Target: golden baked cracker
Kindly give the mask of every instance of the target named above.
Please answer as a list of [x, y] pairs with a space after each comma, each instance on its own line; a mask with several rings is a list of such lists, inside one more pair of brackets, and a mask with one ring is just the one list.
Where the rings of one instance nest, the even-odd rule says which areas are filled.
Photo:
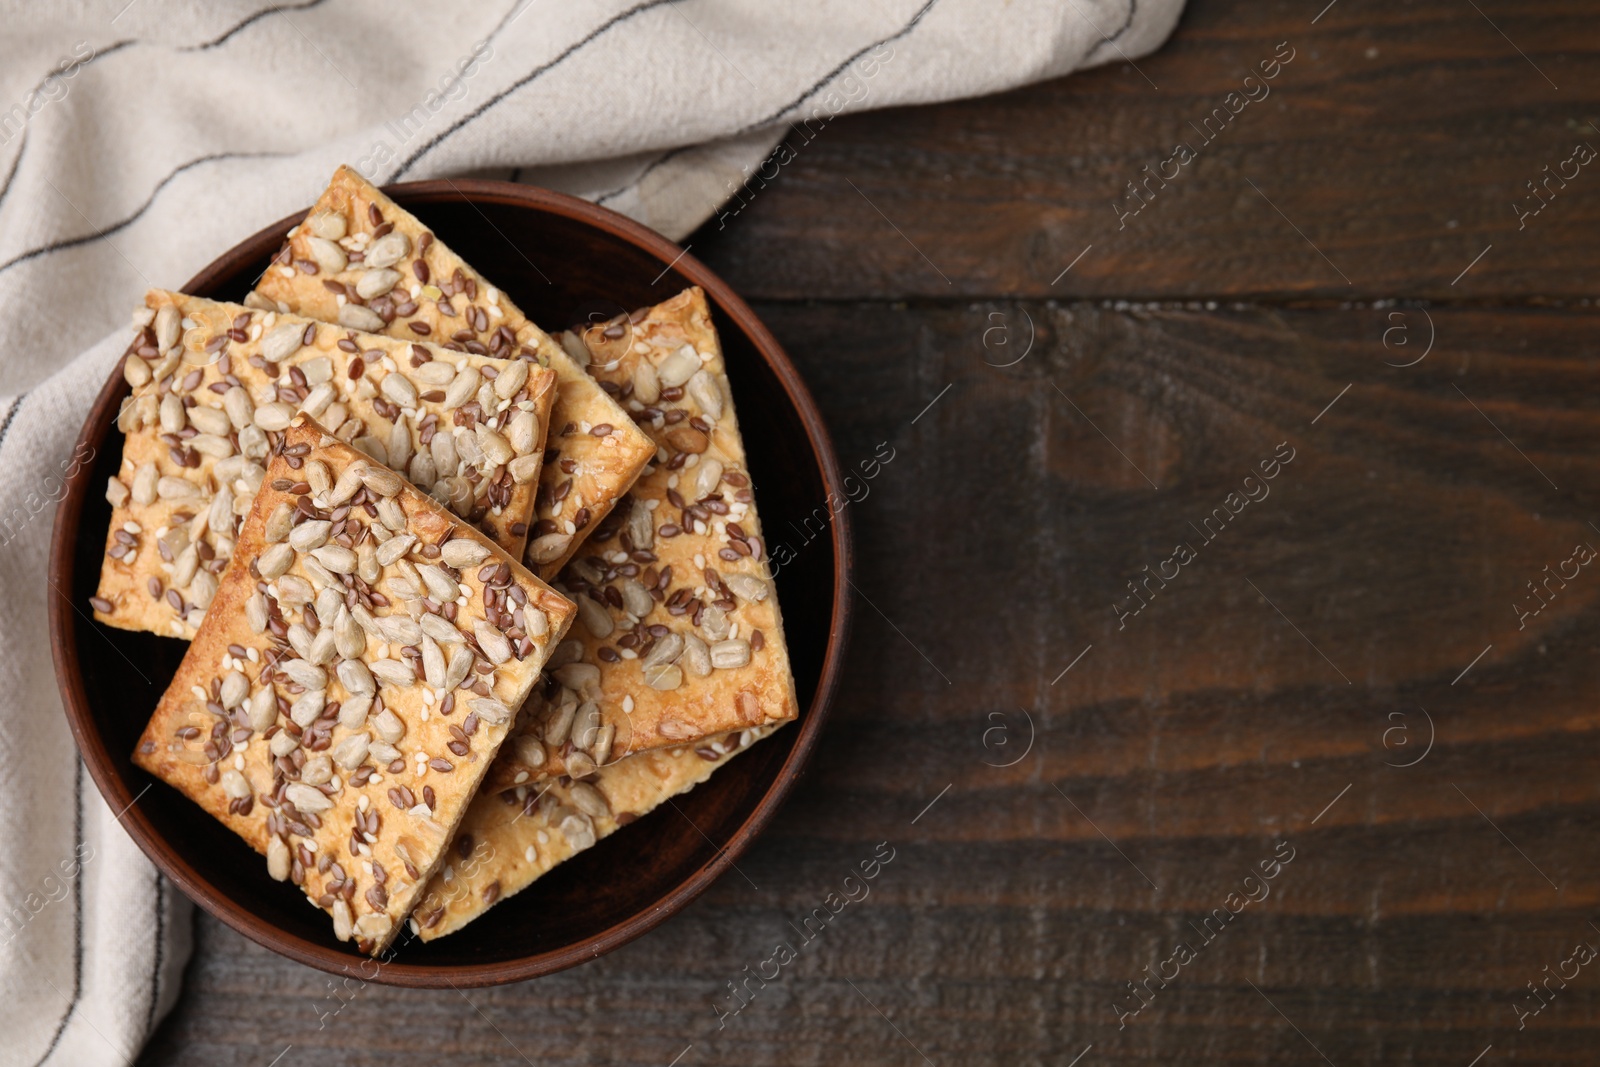
[[122, 466], [106, 487], [113, 512], [95, 607], [98, 620], [120, 627], [190, 638], [216, 589], [216, 578], [231, 553], [235, 529], [260, 484], [271, 441], [298, 409], [308, 411], [379, 461], [399, 465], [406, 476], [488, 532], [507, 553], [520, 558], [533, 506], [554, 387], [554, 373], [525, 362], [489, 358], [360, 333], [306, 319], [152, 289], [124, 362], [124, 374], [136, 389], [118, 417], [125, 439]]
[[595, 533], [554, 584], [577, 602], [578, 624], [550, 659], [549, 670], [558, 685], [538, 712], [523, 715], [517, 745], [498, 760], [486, 788], [496, 791], [562, 773], [581, 778], [607, 761], [724, 732], [785, 722], [799, 713], [791, 668], [720, 348], [702, 292], [694, 288], [632, 317], [632, 337], [612, 348], [593, 338], [591, 372], [625, 392], [640, 424], [659, 445], [658, 460], [641, 477], [627, 499]]
[[555, 575], [633, 482], [653, 451], [647, 438], [572, 357], [417, 219], [348, 167], [341, 166], [303, 224], [296, 226], [251, 296], [254, 303], [407, 340], [424, 339], [464, 351], [533, 361], [556, 372], [558, 383], [534, 530], [527, 552], [528, 563], [546, 580]]
[[411, 919], [423, 942], [455, 932], [499, 902], [519, 892], [558, 865], [675, 796], [690, 791], [737, 754], [770, 733], [775, 726], [736, 731], [689, 746], [651, 750], [605, 766], [585, 780], [553, 779], [496, 794], [484, 791], [472, 802], [453, 839], [444, 866], [432, 877]]
[[574, 608], [491, 542], [399, 477], [301, 415], [281, 435], [214, 602], [135, 749], [134, 762], [187, 795], [266, 856], [271, 877], [292, 880], [333, 917], [336, 935], [375, 955], [389, 944], [428, 881], [551, 648], [570, 623]]

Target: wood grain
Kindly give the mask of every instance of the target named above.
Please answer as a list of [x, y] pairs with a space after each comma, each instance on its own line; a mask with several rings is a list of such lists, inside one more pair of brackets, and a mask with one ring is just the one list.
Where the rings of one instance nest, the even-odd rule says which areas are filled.
[[[1587, 8], [1561, 0], [1463, 5], [1447, 0], [1369, 7], [1338, 3], [1312, 26], [1325, 2], [1189, 3], [1175, 36], [1154, 56], [998, 96], [928, 108], [896, 109], [849, 116], [788, 139], [795, 158], [746, 194], [747, 208], [705, 226], [692, 240], [697, 253], [749, 298], [891, 299], [1012, 296], [1180, 298], [1274, 295], [1330, 299], [1477, 296], [1583, 299], [1600, 283], [1600, 254], [1588, 236], [1600, 217], [1600, 174], [1587, 167], [1521, 230], [1513, 201], [1533, 202], [1525, 184], [1566, 158], [1580, 140], [1599, 148], [1600, 64]], [[1207, 144], [1196, 129], [1284, 41], [1296, 56]], [[1122, 222], [1113, 207], [1182, 141], [1197, 153], [1137, 215]], [[1455, 286], [1450, 283], [1491, 243], [1494, 249]]]
[[[1591, 12], [1565, 2], [1335, 6], [1224, 1], [1191, 3], [1172, 42], [1151, 58], [983, 100], [841, 118], [819, 134], [738, 214], [691, 237], [693, 248], [757, 305], [816, 393], [846, 467], [895, 449], [855, 505], [860, 603], [844, 692], [807, 779], [747, 860], [669, 925], [595, 963], [530, 984], [461, 995], [367, 988], [321, 1031], [311, 1005], [326, 981], [204, 920], [184, 999], [144, 1059], [163, 1064], [298, 1062], [386, 1063], [423, 1048], [432, 1063], [677, 1064], [1473, 1064], [1592, 1063], [1600, 976], [1588, 965], [1519, 1031], [1514, 1006], [1600, 924], [1600, 716], [1594, 697], [1600, 575], [1587, 566], [1521, 628], [1514, 604], [1579, 542], [1600, 545], [1600, 362], [1589, 299], [1600, 277], [1593, 236], [1600, 206], [1587, 170], [1520, 232], [1510, 203], [1600, 115]], [[1180, 178], [1120, 231], [1110, 200], [1285, 39], [1297, 57]], [[897, 857], [749, 1006], [718, 1029], [717, 999], [884, 840]], [[1115, 1004], [1233, 893], [1281, 841], [1295, 857], [1123, 1030]], [[1295, 458], [1209, 541], [1192, 531], [1286, 441]], [[1128, 583], [1183, 541], [1197, 557], [1122, 626]]]
[[[768, 305], [758, 309], [799, 363], [831, 423], [843, 463], [895, 449], [855, 508], [863, 604], [842, 698], [807, 781], [741, 867], [670, 924], [596, 963], [529, 984], [460, 995], [367, 987], [321, 1031], [312, 1007], [327, 979], [264, 953], [207, 920], [184, 1000], [146, 1059], [151, 1063], [262, 1063], [292, 1043], [286, 1062], [378, 1063], [423, 1046], [437, 1063], [659, 1063], [767, 1063], [924, 1063], [1033, 1064], [1066, 1063], [1092, 1043], [1089, 1063], [1466, 1064], [1486, 1046], [1530, 1064], [1584, 1062], [1600, 985], [1586, 970], [1519, 1034], [1511, 1003], [1583, 939], [1597, 945], [1600, 718], [1592, 694], [1600, 576], [1585, 569], [1523, 630], [1510, 605], [1529, 580], [1588, 540], [1600, 470], [1592, 315], [1556, 310], [1434, 309], [1435, 352], [1409, 369], [1382, 340], [1391, 308], [1188, 310], [1006, 302], [974, 306]], [[717, 999], [886, 840], [896, 857], [770, 985], [718, 1030]], [[1223, 903], [1282, 841], [1294, 858], [1124, 1030], [1112, 1003]], [[1285, 440], [1296, 455], [1208, 545], [1188, 531]], [[1121, 630], [1112, 607], [1131, 575], [1195, 541], [1198, 557]], [[1013, 367], [982, 342], [992, 316], [1038, 327], [1032, 352]]]

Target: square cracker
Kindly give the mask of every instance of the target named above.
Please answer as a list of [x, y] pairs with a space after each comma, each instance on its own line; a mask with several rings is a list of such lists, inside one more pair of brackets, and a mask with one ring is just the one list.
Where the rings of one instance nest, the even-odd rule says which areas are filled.
[[[654, 449], [617, 403], [568, 354], [500, 292], [411, 215], [350, 168], [342, 165], [303, 223], [290, 231], [286, 244], [251, 295], [282, 310], [404, 339], [429, 339], [450, 348], [508, 358], [520, 357], [552, 369], [559, 378], [533, 535], [528, 546], [528, 565], [548, 581], [629, 488]], [[359, 291], [378, 270], [399, 274], [397, 285], [380, 296], [364, 300]], [[376, 248], [378, 268], [369, 266]]]
[[777, 724], [796, 717], [798, 707], [786, 644], [721, 351], [702, 291], [693, 288], [632, 317], [632, 335], [608, 348], [604, 338], [588, 340], [596, 355], [590, 371], [615, 385], [631, 384], [636, 419], [658, 444], [658, 458], [554, 584], [578, 603], [578, 623], [548, 664], [556, 685], [542, 709], [523, 715], [517, 745], [497, 762], [487, 787], [495, 791], [562, 773], [581, 778], [608, 760], [735, 730]]
[[647, 751], [601, 768], [587, 780], [555, 779], [497, 794], [483, 792], [472, 802], [452, 841], [444, 866], [432, 877], [411, 920], [423, 942], [458, 931], [500, 901], [522, 891], [553, 868], [676, 796], [690, 791], [736, 755], [775, 729], [765, 727], [738, 731], [689, 746]]
[[334, 434], [389, 464], [475, 523], [513, 557], [520, 557], [533, 506], [554, 387], [554, 373], [524, 362], [495, 359], [362, 333], [306, 319], [152, 289], [124, 361], [124, 375], [136, 389], [118, 417], [125, 439], [122, 466], [106, 488], [113, 512], [94, 609], [102, 623], [191, 638], [233, 549], [235, 529], [264, 477], [263, 465], [276, 437], [298, 408], [328, 422]]
[[391, 942], [428, 881], [551, 648], [570, 622], [574, 608], [500, 549], [391, 471], [334, 438], [302, 414], [284, 432], [207, 616], [137, 745], [134, 762], [184, 793], [266, 856], [270, 876], [292, 881], [333, 918], [336, 936], [376, 955]]

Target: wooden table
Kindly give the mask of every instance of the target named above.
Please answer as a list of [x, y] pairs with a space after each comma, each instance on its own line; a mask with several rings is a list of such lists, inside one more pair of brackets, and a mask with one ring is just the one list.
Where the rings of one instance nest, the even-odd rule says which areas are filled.
[[[528, 985], [455, 994], [368, 987], [319, 1030], [328, 977], [274, 957], [202, 916], [182, 1001], [145, 1056], [149, 1064], [263, 1064], [385, 1064], [1339, 1064], [1595, 1063], [1600, 967], [1581, 962], [1600, 941], [1599, 570], [1576, 545], [1600, 545], [1600, 366], [1591, 297], [1600, 287], [1600, 170], [1570, 160], [1578, 143], [1600, 146], [1600, 48], [1592, 8], [1543, 0], [1375, 5], [1197, 0], [1158, 56], [983, 100], [842, 118], [815, 135], [738, 216], [698, 232], [692, 246], [753, 301], [809, 378], [848, 465], [889, 444], [895, 455], [855, 505], [861, 607], [843, 695], [811, 775], [737, 875], [655, 933], [593, 964]], [[716, 1007], [883, 841], [895, 856], [858, 900], [720, 1028]], [[1294, 55], [1208, 143], [1197, 130], [1263, 60]], [[1126, 185], [1154, 171], [1141, 208]]]

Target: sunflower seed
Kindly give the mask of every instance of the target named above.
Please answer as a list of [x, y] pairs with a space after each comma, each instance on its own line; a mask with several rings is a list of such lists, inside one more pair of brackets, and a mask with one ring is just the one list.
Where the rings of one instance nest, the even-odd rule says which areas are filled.
[[366, 271], [356, 283], [356, 294], [364, 300], [369, 300], [390, 292], [401, 279], [400, 273], [394, 270], [381, 268]]
[[227, 485], [223, 485], [212, 499], [208, 515], [208, 524], [211, 531], [222, 532], [231, 538], [233, 531], [235, 497], [232, 490]]
[[454, 364], [444, 359], [435, 359], [423, 364], [412, 372], [415, 376], [427, 384], [435, 386], [445, 386], [454, 378], [456, 371]]
[[443, 405], [446, 410], [453, 410], [468, 402], [477, 392], [482, 380], [478, 369], [468, 366], [463, 367], [447, 387]]
[[284, 542], [294, 529], [293, 522], [295, 511], [288, 503], [282, 502], [277, 505], [264, 523], [264, 540], [270, 544]]
[[374, 695], [377, 689], [372, 676], [365, 663], [358, 659], [346, 659], [339, 663], [336, 674], [341, 685], [352, 695]]
[[573, 803], [585, 814], [593, 818], [600, 818], [610, 814], [610, 807], [600, 790], [585, 782], [576, 782], [569, 788], [568, 793]]
[[366, 306], [352, 303], [346, 303], [338, 309], [337, 317], [339, 324], [348, 328], [369, 333], [379, 332], [384, 329], [385, 323], [381, 316]]
[[406, 555], [418, 540], [414, 535], [407, 533], [397, 534], [386, 541], [376, 549], [376, 559], [379, 564], [386, 567], [391, 565]]
[[491, 550], [485, 545], [471, 538], [455, 538], [446, 542], [441, 549], [441, 557], [446, 564], [459, 570], [474, 566], [490, 556]]
[[715, 459], [706, 459], [695, 467], [690, 490], [693, 500], [697, 502], [711, 495], [720, 484], [723, 472], [723, 465]]
[[[231, 386], [223, 396], [223, 410], [231, 427], [235, 430], [241, 430], [253, 422], [253, 404], [246, 390], [239, 386]], [[227, 433], [226, 429], [212, 432]]]
[[332, 486], [332, 479], [326, 464], [319, 460], [312, 459], [306, 461], [301, 470], [301, 476], [311, 488], [312, 493], [319, 496], [328, 492]]
[[249, 681], [243, 673], [237, 670], [231, 670], [223, 677], [220, 689], [219, 701], [223, 707], [230, 710], [239, 706], [247, 697], [249, 693]]
[[431, 595], [440, 602], [453, 601], [461, 594], [461, 587], [438, 567], [431, 564], [421, 564], [416, 568]]
[[707, 417], [713, 420], [719, 419], [723, 411], [723, 397], [718, 382], [706, 369], [699, 369], [687, 382], [686, 391]]
[[303, 660], [295, 659], [287, 659], [279, 662], [277, 670], [289, 677], [292, 682], [306, 689], [324, 689], [327, 683], [326, 671]]
[[264, 732], [276, 723], [277, 715], [276, 695], [269, 684], [258, 689], [249, 698], [247, 713], [251, 728], [257, 732]]
[[313, 550], [312, 555], [317, 561], [335, 574], [350, 574], [355, 571], [357, 563], [356, 553], [352, 550], [336, 544], [329, 544]]
[[404, 484], [403, 479], [393, 471], [380, 466], [366, 466], [361, 470], [360, 477], [362, 484], [370, 491], [381, 497], [392, 497], [400, 491]]
[[723, 581], [736, 596], [745, 601], [756, 602], [764, 601], [768, 597], [770, 590], [768, 584], [763, 580], [752, 575], [740, 572], [724, 575]]
[[493, 388], [496, 396], [503, 400], [509, 400], [521, 390], [528, 380], [529, 364], [526, 360], [514, 359], [495, 379]]
[[256, 407], [253, 415], [255, 424], [261, 430], [273, 432], [281, 431], [287, 428], [295, 412], [287, 403], [273, 402]]
[[341, 767], [348, 771], [352, 771], [358, 767], [366, 760], [369, 750], [369, 739], [365, 733], [355, 733], [348, 736], [333, 747], [332, 754], [333, 760]]
[[412, 455], [411, 442], [411, 434], [408, 420], [403, 419], [391, 426], [386, 444], [387, 457], [390, 465], [397, 470], [405, 469]]
[[314, 787], [298, 782], [292, 782], [287, 785], [285, 791], [286, 798], [300, 811], [320, 814], [331, 809], [333, 805], [333, 800]]
[[425, 635], [442, 644], [452, 644], [463, 641], [462, 633], [451, 623], [440, 616], [425, 612], [418, 620], [421, 628]]
[[576, 702], [564, 702], [551, 709], [543, 726], [543, 740], [553, 748], [561, 748], [569, 738], [577, 707]]
[[662, 387], [670, 388], [684, 385], [701, 367], [700, 357], [691, 346], [686, 344], [663, 360], [656, 369], [658, 381]]
[[105, 498], [114, 508], [123, 507], [128, 501], [130, 497], [130, 492], [127, 486], [116, 477], [110, 477], [107, 482]]
[[654, 366], [642, 359], [635, 367], [632, 377], [635, 398], [645, 405], [653, 405], [660, 397], [660, 384]]
[[179, 396], [174, 393], [169, 393], [161, 399], [159, 409], [159, 419], [162, 432], [168, 434], [178, 434], [184, 429], [187, 423], [185, 408]]
[[198, 406], [188, 410], [187, 414], [190, 423], [203, 434], [227, 436], [233, 428], [227, 413], [222, 409]]
[[314, 387], [299, 406], [299, 410], [308, 414], [315, 418], [321, 418], [336, 396], [336, 389], [331, 383], [325, 382]]
[[599, 668], [592, 664], [578, 662], [566, 664], [554, 670], [553, 675], [562, 684], [575, 691], [582, 691], [590, 687], [597, 687], [600, 679]]
[[336, 652], [342, 658], [348, 660], [364, 654], [366, 644], [364, 632], [354, 619], [348, 610], [342, 604], [335, 613], [331, 629], [334, 634]]
[[165, 353], [174, 347], [180, 339], [181, 316], [177, 306], [166, 304], [156, 310], [154, 321], [154, 330], [159, 351]]
[[286, 730], [280, 730], [269, 740], [269, 751], [276, 757], [290, 756], [299, 746], [299, 740], [295, 735]]
[[280, 363], [301, 349], [306, 324], [302, 321], [289, 321], [276, 326], [262, 338], [259, 349], [261, 357], [271, 363]]
[[538, 638], [546, 636], [549, 632], [549, 625], [548, 618], [544, 612], [530, 603], [523, 607], [524, 622], [523, 627], [524, 632], [531, 638]]
[[380, 684], [398, 687], [407, 687], [415, 683], [415, 675], [411, 667], [398, 660], [385, 658], [376, 660], [369, 665], [371, 672]]
[[269, 620], [265, 598], [261, 593], [257, 592], [245, 601], [245, 614], [247, 623], [253, 633], [258, 634], [262, 633], [266, 630]]
[[590, 749], [590, 755], [597, 767], [605, 765], [609, 760], [615, 736], [615, 726], [608, 724], [600, 728]]
[[[281, 837], [272, 834], [268, 839], [267, 860], [268, 871], [271, 878], [280, 882], [286, 880], [289, 874], [291, 861], [289, 849]], [[343, 903], [342, 899], [335, 904], [336, 913], [339, 905]], [[348, 916], [348, 908], [345, 915]]]
[[199, 558], [197, 549], [191, 545], [180, 552], [175, 560], [172, 575], [172, 585], [181, 587], [189, 585], [198, 569]]
[[516, 453], [505, 437], [481, 424], [475, 428], [476, 441], [484, 460], [483, 469], [488, 470], [507, 464], [515, 457]]
[[288, 536], [288, 543], [295, 551], [304, 553], [313, 551], [327, 543], [330, 535], [332, 524], [329, 520], [308, 520], [292, 528]]
[[341, 213], [325, 210], [314, 214], [307, 219], [306, 226], [315, 236], [331, 241], [337, 241], [346, 235], [346, 219]]
[[445, 684], [439, 688], [450, 690], [458, 688], [467, 677], [473, 665], [474, 659], [473, 653], [462, 644], [455, 646], [450, 654], [446, 672]]
[[325, 690], [320, 688], [304, 692], [293, 702], [290, 709], [290, 719], [303, 728], [309, 727], [320, 715], [325, 706], [326, 700]]
[[404, 736], [406, 731], [404, 723], [392, 709], [385, 708], [373, 721], [373, 728], [381, 739], [391, 744], [397, 744]]
[[329, 496], [330, 505], [337, 507], [349, 500], [362, 486], [361, 474], [366, 468], [365, 463], [351, 463], [340, 473]]
[[418, 401], [418, 396], [415, 386], [402, 374], [396, 372], [385, 375], [380, 384], [380, 391], [385, 398], [402, 407], [416, 408]]
[[516, 738], [514, 742], [514, 756], [519, 763], [531, 768], [537, 768], [544, 764], [546, 757], [543, 743], [537, 738], [531, 735], [523, 735]]
[[531, 454], [518, 457], [510, 461], [507, 468], [516, 484], [526, 484], [535, 480], [538, 476], [542, 463], [542, 454]]
[[411, 247], [409, 239], [403, 232], [392, 231], [373, 242], [367, 249], [364, 260], [365, 265], [370, 268], [386, 268], [394, 266], [408, 255]]
[[594, 742], [597, 733], [601, 725], [601, 719], [598, 705], [593, 701], [585, 701], [579, 705], [575, 713], [571, 733], [571, 740], [574, 747], [581, 750], [588, 750]]
[[282, 606], [294, 608], [302, 606], [313, 601], [315, 593], [308, 581], [295, 575], [287, 574], [276, 580], [277, 598]]
[[309, 786], [320, 786], [330, 781], [333, 774], [331, 761], [327, 755], [318, 753], [309, 757], [301, 769], [300, 780]]
[[614, 631], [614, 624], [608, 611], [586, 594], [581, 593], [576, 595], [577, 613], [584, 626], [595, 639], [604, 640]]
[[507, 439], [515, 453], [525, 456], [533, 452], [540, 444], [538, 419], [534, 412], [518, 410], [512, 417], [506, 431]]
[[620, 583], [624, 609], [630, 614], [639, 619], [646, 617], [654, 609], [654, 600], [642, 584], [629, 576]]
[[154, 463], [148, 462], [138, 466], [133, 479], [131, 490], [132, 499], [137, 505], [146, 506], [153, 503], [157, 497], [158, 481], [158, 472]]
[[750, 650], [748, 642], [741, 640], [726, 640], [710, 646], [710, 658], [713, 666], [719, 669], [737, 669], [748, 665], [750, 658]]
[[408, 478], [413, 484], [426, 491], [434, 485], [438, 476], [430, 450], [423, 449], [418, 451], [411, 459], [408, 471]]
[[354, 447], [379, 464], [386, 464], [388, 460], [386, 447], [383, 441], [372, 435], [363, 435], [355, 438], [351, 443]]
[[506, 705], [497, 699], [490, 697], [473, 698], [469, 703], [470, 710], [478, 715], [481, 720], [493, 726], [503, 725], [512, 719], [512, 711]]
[[643, 674], [643, 679], [651, 688], [662, 691], [669, 691], [677, 689], [682, 684], [682, 673], [679, 667], [675, 665], [665, 665], [644, 669]]
[[726, 638], [730, 632], [730, 625], [723, 610], [713, 605], [705, 609], [701, 616], [700, 629], [713, 641], [720, 641]]
[[703, 640], [696, 635], [690, 634], [685, 636], [685, 647], [680, 661], [692, 676], [704, 678], [710, 675], [713, 669], [708, 646]]
[[425, 679], [428, 685], [436, 689], [444, 688], [447, 675], [447, 667], [444, 655], [437, 642], [425, 633], [421, 641], [422, 660]]
[[420, 625], [410, 617], [402, 614], [393, 614], [375, 618], [374, 623], [380, 633], [388, 642], [408, 645], [417, 643], [423, 634]]
[[[264, 461], [268, 453], [268, 441], [264, 431], [252, 422], [238, 431], [239, 450], [241, 454], [259, 462]], [[253, 409], [249, 415], [253, 420]]]
[[406, 530], [407, 523], [404, 510], [394, 498], [383, 498], [378, 501], [377, 506], [380, 520], [387, 529], [396, 533]]
[[685, 649], [684, 637], [676, 633], [669, 633], [657, 641], [655, 645], [641, 659], [641, 666], [647, 669], [674, 663]]
[[576, 852], [592, 847], [596, 841], [596, 837], [592, 822], [589, 817], [579, 812], [573, 812], [561, 819], [557, 828]]
[[464, 462], [481, 470], [486, 469], [483, 452], [476, 434], [472, 432], [466, 432], [456, 438], [456, 450]]
[[320, 269], [331, 274], [343, 271], [348, 264], [348, 258], [343, 248], [331, 240], [317, 236], [309, 236], [307, 240], [307, 249], [312, 259]]
[[487, 658], [497, 666], [505, 663], [512, 658], [512, 649], [509, 641], [500, 631], [483, 620], [475, 620], [474, 625], [474, 635]]
[[348, 729], [357, 730], [364, 726], [373, 700], [372, 694], [356, 694], [341, 702], [338, 717], [339, 724]]

